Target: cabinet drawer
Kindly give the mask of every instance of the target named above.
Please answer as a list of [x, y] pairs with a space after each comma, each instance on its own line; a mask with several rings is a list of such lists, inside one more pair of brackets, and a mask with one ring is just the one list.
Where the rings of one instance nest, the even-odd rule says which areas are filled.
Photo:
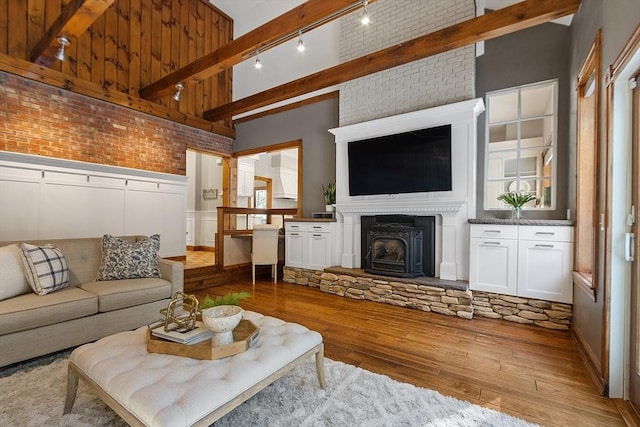
[[566, 242], [573, 242], [573, 235], [574, 231], [573, 227], [555, 226], [521, 226], [519, 229], [519, 239], [524, 240]]
[[504, 239], [518, 239], [518, 226], [514, 225], [502, 225], [480, 224], [472, 224], [470, 227], [470, 238], [481, 238]]
[[301, 222], [295, 222], [291, 223], [289, 222], [285, 222], [285, 232], [289, 233], [290, 232], [303, 232], [307, 231], [306, 228], [306, 224]]
[[285, 232], [304, 232], [323, 233], [327, 233], [331, 231], [331, 223], [309, 222], [285, 222]]
[[328, 223], [308, 223], [307, 226], [307, 231], [317, 233], [327, 233], [331, 231], [330, 228], [330, 224]]

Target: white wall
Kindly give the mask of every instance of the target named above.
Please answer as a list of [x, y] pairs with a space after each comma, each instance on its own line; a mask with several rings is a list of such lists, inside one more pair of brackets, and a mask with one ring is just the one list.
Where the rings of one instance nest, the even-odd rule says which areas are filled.
[[[187, 246], [215, 246], [215, 235], [217, 228], [217, 207], [222, 205], [222, 175], [223, 167], [221, 157], [193, 151], [187, 149], [187, 176], [189, 181], [187, 199], [186, 224]], [[205, 199], [203, 193], [204, 189], [217, 191], [217, 199]]]

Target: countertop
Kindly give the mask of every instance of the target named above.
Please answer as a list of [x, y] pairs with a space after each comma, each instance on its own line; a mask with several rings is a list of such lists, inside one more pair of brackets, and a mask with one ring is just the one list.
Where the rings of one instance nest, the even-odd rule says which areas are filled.
[[321, 223], [336, 222], [336, 218], [287, 218], [286, 220], [285, 218], [285, 223], [288, 222], [316, 222]]
[[539, 226], [573, 226], [575, 221], [569, 220], [555, 220], [533, 219], [521, 219], [517, 220], [513, 219], [483, 218], [482, 218], [480, 219], [469, 219], [468, 222], [470, 224], [482, 224], [505, 225]]

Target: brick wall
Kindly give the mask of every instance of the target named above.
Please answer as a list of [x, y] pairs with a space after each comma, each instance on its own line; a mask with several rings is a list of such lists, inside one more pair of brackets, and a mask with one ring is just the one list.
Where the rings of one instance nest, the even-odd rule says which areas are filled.
[[181, 175], [186, 175], [186, 147], [228, 154], [233, 153], [233, 139], [152, 116], [10, 74], [0, 72], [0, 150], [80, 161]]
[[[347, 82], [340, 87], [340, 126], [475, 98], [475, 47], [471, 45]], [[355, 12], [341, 20], [340, 61], [344, 62], [471, 18], [475, 17], [475, 5], [473, 0], [413, 0], [409, 1], [387, 0], [378, 0], [368, 6], [371, 23], [368, 27], [360, 25], [358, 21], [361, 11]]]

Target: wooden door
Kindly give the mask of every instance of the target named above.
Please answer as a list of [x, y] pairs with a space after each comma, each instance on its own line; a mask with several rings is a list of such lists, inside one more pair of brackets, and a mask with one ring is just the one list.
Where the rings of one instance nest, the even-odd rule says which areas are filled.
[[[631, 309], [630, 342], [629, 349], [630, 353], [629, 390], [629, 398], [636, 410], [640, 412], [640, 335], [640, 303], [639, 290], [640, 265], [638, 261], [639, 249], [638, 244], [640, 240], [638, 230], [637, 209], [640, 199], [640, 176], [639, 172], [640, 164], [640, 87], [636, 87], [633, 91], [633, 104], [632, 113], [633, 117], [632, 128], [632, 177], [631, 181], [632, 203], [632, 213], [634, 213], [633, 224], [630, 231], [635, 238], [633, 242], [628, 235], [625, 245], [633, 245], [635, 252], [634, 259], [631, 263]], [[626, 248], [627, 256], [629, 256], [630, 248]]]

